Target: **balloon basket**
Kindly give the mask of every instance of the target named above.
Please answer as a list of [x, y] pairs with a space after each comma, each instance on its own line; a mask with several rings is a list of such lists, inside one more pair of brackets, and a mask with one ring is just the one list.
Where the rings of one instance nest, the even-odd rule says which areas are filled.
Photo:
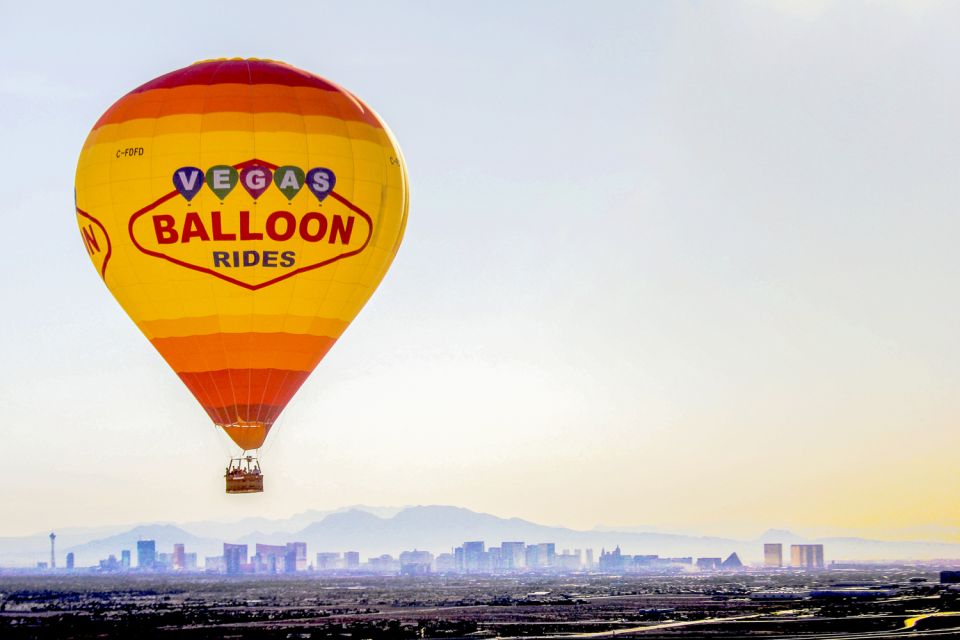
[[253, 455], [231, 459], [225, 472], [226, 494], [245, 493], [256, 493], [263, 492], [263, 476], [260, 470], [259, 462]]

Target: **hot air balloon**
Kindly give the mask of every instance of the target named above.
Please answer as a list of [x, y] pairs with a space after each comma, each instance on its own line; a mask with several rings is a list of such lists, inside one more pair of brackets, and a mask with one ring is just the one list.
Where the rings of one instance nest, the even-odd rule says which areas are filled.
[[95, 124], [80, 153], [76, 175], [76, 214], [82, 240], [96, 271], [124, 310], [184, 383], [211, 419], [240, 448], [225, 472], [227, 493], [260, 492], [264, 486], [257, 453], [283, 409], [372, 295], [392, 262], [403, 236], [409, 204], [406, 168], [398, 145], [382, 120], [356, 96], [329, 81], [284, 63], [257, 59], [220, 59], [199, 62], [151, 80], [116, 101]]

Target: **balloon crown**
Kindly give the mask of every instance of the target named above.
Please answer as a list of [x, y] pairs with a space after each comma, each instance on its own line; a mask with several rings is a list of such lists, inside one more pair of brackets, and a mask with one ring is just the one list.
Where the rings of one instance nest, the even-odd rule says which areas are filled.
[[279, 64], [290, 66], [285, 62], [267, 58], [263, 58], [251, 57], [247, 58], [239, 57], [220, 57], [218, 58], [204, 59], [193, 62], [191, 66], [216, 62], [238, 61], [261, 62]]

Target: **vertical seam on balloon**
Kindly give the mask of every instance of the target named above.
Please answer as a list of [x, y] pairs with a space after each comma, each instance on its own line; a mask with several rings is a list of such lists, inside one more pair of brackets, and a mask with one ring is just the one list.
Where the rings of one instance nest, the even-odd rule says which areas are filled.
[[205, 402], [200, 403], [202, 407], [214, 423], [215, 428], [221, 418], [224, 407], [214, 406], [212, 394], [207, 391], [207, 387], [203, 382], [203, 374], [209, 377], [211, 385], [215, 392], [217, 391], [216, 382], [211, 371], [204, 371], [202, 372], [188, 372], [180, 375], [191, 375], [193, 380], [200, 388], [204, 396]]
[[[230, 416], [234, 424], [238, 423], [241, 419], [240, 412], [240, 405], [233, 379], [233, 372], [228, 366], [225, 370], [230, 389], [230, 391], [233, 401], [233, 411], [234, 415]], [[209, 84], [213, 84], [213, 80], [228, 61], [222, 61], [217, 67], [211, 77]], [[223, 353], [226, 354], [226, 349], [223, 343], [223, 331], [219, 336]]]
[[[282, 394], [282, 390], [286, 380], [286, 370], [283, 376], [277, 385], [277, 391], [273, 393], [269, 402], [265, 402], [261, 401], [260, 410], [265, 411], [265, 415], [262, 420], [265, 431], [265, 438], [280, 412], [276, 410], [279, 405], [278, 400]], [[282, 370], [275, 368], [270, 368], [268, 371], [267, 385], [265, 383], [263, 397], [265, 398], [269, 386], [269, 382], [274, 376], [274, 372], [278, 372]]]
[[[213, 423], [223, 429], [223, 425], [218, 424], [221, 422], [228, 422], [229, 417], [229, 406], [225, 400], [213, 375], [213, 369], [207, 371], [211, 384], [219, 400], [221, 407], [217, 412], [217, 418]], [[198, 151], [200, 158], [198, 162], [198, 166], [202, 166], [203, 153], [204, 125], [206, 111], [205, 110], [205, 103], [207, 94], [205, 90], [201, 95], [200, 114], [200, 129]], [[223, 335], [224, 329], [221, 320], [219, 309], [219, 299], [214, 295], [214, 303], [218, 310], [217, 316], [217, 320], [219, 331], [218, 335]], [[236, 398], [232, 388], [232, 380], [231, 383], [231, 395], [235, 406]], [[217, 70], [222, 66], [223, 62], [220, 62], [217, 66], [213, 75], [215, 75]], [[228, 375], [228, 381], [230, 381], [229, 374]]]
[[[248, 351], [247, 362], [247, 374], [248, 380], [247, 401], [248, 403], [247, 414], [248, 419], [250, 410], [249, 403], [252, 397], [252, 374], [253, 346], [254, 342], [253, 337], [253, 321], [255, 305], [255, 292], [249, 293], [250, 305], [250, 311], [249, 316], [251, 324], [251, 333], [248, 339], [250, 348]], [[254, 94], [251, 68], [249, 60], [245, 60], [244, 63], [248, 77], [247, 91], [250, 102], [251, 121], [252, 157], [258, 158], [256, 147], [256, 111], [254, 107]], [[257, 422], [259, 422], [260, 414], [260, 408], [257, 409]], [[259, 214], [258, 209], [255, 213]]]
[[[111, 185], [108, 190], [110, 198], [111, 222], [115, 222], [118, 216], [120, 215], [115, 203], [113, 186], [116, 182], [113, 178], [113, 163], [107, 162], [107, 184]], [[128, 254], [125, 259], [127, 263], [130, 271], [136, 280], [137, 289], [142, 289], [143, 281]], [[149, 298], [141, 302], [150, 306], [153, 311], [152, 315], [157, 316], [156, 310]], [[118, 128], [118, 135], [123, 127], [122, 122]], [[118, 139], [123, 139], [121, 135]]]
[[[273, 373], [272, 368], [268, 368], [266, 374], [266, 379], [264, 380], [259, 403], [257, 405], [255, 422], [263, 426], [264, 430], [264, 438], [266, 438], [268, 429], [263, 416], [265, 396]], [[251, 102], [251, 113], [254, 113], [253, 106], [254, 94], [252, 74], [249, 62], [247, 62], [248, 84], [248, 90]], [[253, 157], [258, 158], [256, 151], [256, 129], [255, 125], [256, 121], [255, 115], [252, 115], [253, 147]], [[256, 294], [252, 291], [250, 295], [251, 303], [251, 319], [253, 316], [253, 301]], [[252, 380], [252, 372], [248, 370], [248, 380]], [[252, 383], [249, 390], [250, 396], [249, 400], [252, 400]]]
[[[212, 371], [208, 371], [208, 375], [222, 407], [224, 407], [220, 413], [220, 421], [225, 422], [235, 422], [236, 418], [230, 415], [230, 405], [227, 404], [214, 377]], [[203, 151], [203, 142], [204, 124], [206, 112], [205, 107], [207, 92], [203, 91], [201, 96], [200, 117], [200, 142], [198, 146], [201, 160], [202, 165]], [[227, 367], [226, 371], [227, 379], [230, 386], [230, 394], [233, 401], [234, 413], [237, 413], [237, 399], [233, 384], [232, 378]], [[222, 336], [224, 329], [221, 320], [221, 315], [219, 311], [219, 299], [215, 297], [215, 304], [218, 309], [217, 317], [218, 325], [220, 330], [219, 335]], [[225, 63], [225, 61], [220, 61], [211, 75], [210, 79], [207, 83], [207, 87]], [[223, 429], [224, 425], [218, 425]]]
[[[224, 369], [230, 389], [230, 394], [233, 402], [232, 407], [233, 415], [230, 415], [231, 424], [236, 424], [240, 421], [239, 408], [239, 399], [238, 399], [232, 373], [229, 367]], [[219, 63], [207, 83], [208, 87], [213, 84], [213, 81], [226, 63], [228, 62], [224, 60]], [[225, 355], [227, 350], [223, 347], [223, 341], [222, 336], [224, 332], [223, 331], [219, 334], [221, 345], [221, 349]], [[204, 96], [204, 102], [206, 97], [206, 90]], [[204, 109], [204, 117], [206, 114], [205, 107]]]
[[[218, 417], [218, 420], [228, 427], [234, 420], [231, 411], [234, 405], [224, 400], [217, 380], [215, 375], [215, 371], [207, 371], [206, 374], [220, 401], [218, 406], [213, 409]], [[227, 378], [229, 383], [229, 374]]]
[[[267, 411], [266, 416], [264, 414], [264, 402], [269, 385], [273, 375], [274, 369], [271, 367], [266, 369], [266, 377], [264, 381], [259, 403], [256, 406], [256, 418], [254, 422], [262, 427], [264, 431], [263, 438], [265, 440], [275, 417], [271, 415], [273, 411]], [[251, 67], [248, 61], [247, 65], [248, 79], [249, 80], [248, 89], [250, 93], [252, 126], [251, 128], [253, 139], [253, 157], [258, 158], [256, 151], [256, 112], [252, 107], [254, 99], [254, 86]], [[251, 306], [253, 303], [255, 293], [251, 293]], [[251, 308], [251, 317], [253, 317], [253, 308]], [[252, 385], [251, 383], [250, 392], [252, 397]], [[252, 370], [249, 374], [252, 381]], [[248, 409], [248, 412], [252, 409], [251, 405]], [[262, 447], [263, 440], [259, 443]]]
[[[350, 120], [344, 117], [344, 111], [339, 100], [331, 100], [335, 111], [344, 130], [344, 137], [348, 142], [350, 154], [350, 160], [353, 165], [351, 192], [349, 199], [352, 203], [356, 196], [356, 190], [358, 179], [358, 170], [354, 145], [354, 140], [349, 124]], [[340, 264], [332, 272], [323, 297], [318, 303], [315, 317], [320, 315], [320, 312], [323, 308], [330, 293], [331, 285], [339, 284], [338, 273]], [[370, 224], [370, 235], [367, 242], [373, 241], [374, 229], [373, 217], [371, 215]], [[347, 91], [341, 87], [336, 86], [336, 94], [342, 98]], [[343, 317], [342, 304], [337, 313], [337, 317]]]
[[[300, 96], [295, 87], [288, 88], [292, 93], [297, 103], [301, 120], [306, 147], [307, 164], [310, 165], [310, 143], [306, 121], [302, 102]], [[297, 283], [296, 279], [291, 279], [291, 286], [286, 309], [284, 313], [284, 318], [289, 317], [292, 304], [296, 296]], [[285, 370], [283, 377], [277, 390], [273, 395], [270, 402], [270, 406], [276, 406], [278, 397], [285, 384], [289, 373]], [[285, 404], [278, 413], [270, 418], [270, 425], [272, 426], [286, 408]], [[263, 408], [267, 390], [266, 384], [261, 399], [261, 404], [258, 413], [258, 417]], [[301, 237], [298, 249], [303, 255], [304, 243], [303, 238]], [[288, 397], [287, 405], [291, 401], [293, 396]], [[272, 369], [267, 378], [272, 377]], [[265, 426], [267, 433], [270, 429]], [[273, 413], [272, 408], [270, 413]]]
[[[351, 186], [351, 190], [349, 200], [352, 202], [356, 200], [356, 192], [358, 181], [358, 168], [354, 144], [354, 138], [350, 129], [350, 121], [344, 116], [344, 112], [341, 101], [334, 101], [335, 109], [346, 131], [350, 150], [350, 158], [353, 165], [353, 172]], [[339, 273], [341, 265], [337, 265], [332, 272], [332, 282], [336, 284], [340, 284]], [[373, 220], [371, 215], [370, 234], [369, 240], [373, 242], [374, 230]], [[341, 89], [341, 96], [347, 93], [346, 89]], [[339, 314], [342, 315], [342, 305]], [[329, 295], [329, 286], [326, 294]]]
[[[305, 152], [308, 168], [312, 165], [311, 158], [311, 142], [306, 113], [300, 92], [297, 87], [290, 87], [298, 107], [305, 143]], [[288, 302], [287, 310], [285, 315], [289, 316], [290, 309], [295, 298], [298, 284], [294, 278], [293, 285]], [[299, 251], [304, 252], [306, 240], [301, 236], [299, 244]], [[294, 394], [292, 394], [288, 401], [287, 406], [292, 402]], [[286, 384], [286, 379], [289, 374], [285, 372], [283, 383]], [[303, 196], [309, 198], [312, 193]], [[314, 317], [318, 317], [315, 312]]]
[[258, 405], [256, 422], [263, 422], [263, 409], [266, 397], [266, 395], [272, 373], [272, 368], [267, 368], [267, 376], [263, 384], [263, 387]]
[[[229, 423], [231, 419], [229, 413], [230, 409], [221, 392], [213, 373], [216, 369], [205, 356], [206, 374], [219, 401], [219, 407], [213, 409], [212, 421], [215, 431], [226, 433], [221, 423]], [[203, 167], [203, 153], [204, 127], [206, 111], [206, 103], [210, 84], [208, 82], [197, 85], [203, 88], [200, 92], [200, 107], [199, 111], [200, 125], [197, 154], [195, 166]], [[219, 309], [219, 301], [216, 295], [214, 282], [207, 282], [207, 290], [216, 310], [215, 316], [218, 329], [218, 335], [222, 335], [224, 330]], [[211, 79], [222, 66], [224, 62], [220, 62], [214, 69]], [[200, 68], [195, 68], [194, 74], [200, 75]], [[183, 75], [190, 76], [189, 66]], [[213, 400], [213, 396], [209, 396], [208, 401]], [[224, 365], [226, 365], [226, 358], [224, 353]], [[203, 378], [198, 376], [198, 380]], [[208, 415], [212, 412], [208, 410]]]
[[[152, 148], [150, 160], [151, 176], [156, 175], [155, 166], [156, 168], [155, 160], [157, 156], [156, 152], [155, 141], [157, 137], [156, 132], [160, 116], [163, 112], [163, 108], [169, 96], [169, 91], [164, 91], [157, 95], [158, 108], [152, 120], [151, 138], [150, 139]], [[184, 311], [182, 300], [178, 300], [180, 307], [178, 314], [182, 315]]]
[[[200, 388], [206, 402], [200, 402], [201, 406], [208, 415], [214, 422], [216, 428], [217, 415], [212, 415], [214, 408], [210, 401], [212, 398], [206, 387], [203, 383], [201, 373], [210, 373], [208, 372], [177, 372], [178, 376], [186, 383], [183, 376], [190, 376]], [[193, 391], [188, 384], [188, 388], [193, 394]]]

